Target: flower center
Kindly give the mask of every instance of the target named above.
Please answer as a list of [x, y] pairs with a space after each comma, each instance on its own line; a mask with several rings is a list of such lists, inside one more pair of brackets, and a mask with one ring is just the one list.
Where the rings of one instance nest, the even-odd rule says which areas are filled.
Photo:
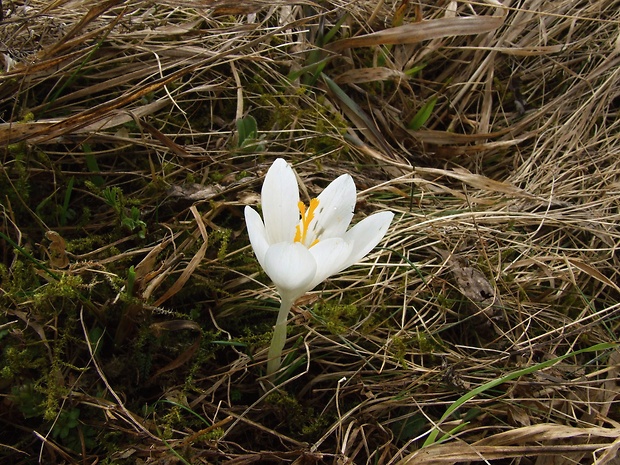
[[[309, 229], [311, 223], [315, 217], [315, 212], [319, 204], [319, 200], [315, 198], [310, 201], [308, 209], [303, 202], [299, 200], [298, 206], [301, 216], [301, 221], [296, 227], [296, 231], [294, 241], [306, 245], [306, 241], [308, 237]], [[306, 247], [310, 248], [318, 243], [320, 239], [316, 238]]]

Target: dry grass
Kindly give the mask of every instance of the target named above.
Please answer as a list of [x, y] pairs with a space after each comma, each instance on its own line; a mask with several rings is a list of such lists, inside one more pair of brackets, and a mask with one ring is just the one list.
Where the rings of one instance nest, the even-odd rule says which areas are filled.
[[[5, 2], [0, 34], [4, 71], [0, 74], [2, 243], [0, 342], [0, 453], [6, 463], [313, 463], [424, 464], [428, 463], [615, 464], [620, 441], [618, 320], [620, 255], [620, 2], [612, 0], [572, 1], [562, 0], [403, 2], [236, 2], [35, 1]], [[357, 216], [391, 208], [397, 216], [384, 242], [364, 263], [349, 269], [297, 302], [286, 347], [289, 367], [275, 389], [264, 378], [266, 350], [278, 305], [276, 293], [252, 256], [242, 218], [243, 205], [256, 203], [262, 176], [277, 155], [292, 161], [310, 196], [343, 171], [351, 173], [360, 191]], [[237, 124], [250, 122], [255, 118], [259, 132], [247, 135]]]

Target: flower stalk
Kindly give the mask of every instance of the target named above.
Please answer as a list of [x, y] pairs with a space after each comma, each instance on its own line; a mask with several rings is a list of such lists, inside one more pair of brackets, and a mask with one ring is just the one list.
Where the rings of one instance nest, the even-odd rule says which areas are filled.
[[267, 374], [271, 376], [278, 370], [281, 364], [281, 355], [286, 341], [287, 331], [287, 319], [292, 307], [293, 302], [287, 299], [282, 299], [271, 342], [268, 353]]

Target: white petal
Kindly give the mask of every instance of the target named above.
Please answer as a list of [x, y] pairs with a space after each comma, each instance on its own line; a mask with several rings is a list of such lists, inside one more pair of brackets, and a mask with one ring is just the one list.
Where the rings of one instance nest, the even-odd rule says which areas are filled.
[[356, 190], [354, 182], [350, 175], [346, 174], [340, 176], [326, 187], [318, 197], [319, 203], [316, 213], [316, 225], [315, 234], [321, 238], [342, 237], [347, 229], [352, 219], [356, 201]]
[[357, 262], [367, 255], [381, 240], [386, 233], [394, 216], [393, 212], [385, 211], [371, 215], [363, 220], [346, 233], [344, 237], [345, 241], [352, 244], [352, 252], [346, 261], [344, 266], [341, 270]]
[[299, 243], [289, 243], [284, 242], [270, 246], [265, 255], [265, 270], [276, 286], [282, 297], [294, 300], [307, 292], [311, 283], [315, 277], [317, 266], [315, 259], [308, 249]]
[[329, 277], [340, 271], [346, 267], [345, 263], [351, 254], [353, 245], [340, 238], [330, 238], [321, 241], [309, 249], [317, 264], [317, 269], [316, 274], [308, 290], [312, 289]]
[[264, 263], [265, 255], [269, 246], [267, 239], [265, 227], [259, 214], [254, 209], [247, 205], [244, 210], [246, 225], [250, 241], [254, 252], [260, 265], [264, 269], [265, 267]]
[[281, 242], [292, 242], [295, 234], [295, 228], [299, 221], [300, 217], [298, 204], [299, 200], [298, 184], [294, 173], [290, 165], [283, 159], [279, 158], [273, 164], [268, 171], [262, 187], [261, 196], [262, 208], [265, 227], [269, 244], [275, 244]]

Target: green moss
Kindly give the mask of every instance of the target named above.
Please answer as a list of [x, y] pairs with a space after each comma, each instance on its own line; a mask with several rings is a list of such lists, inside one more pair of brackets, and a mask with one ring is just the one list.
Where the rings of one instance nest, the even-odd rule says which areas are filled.
[[224, 434], [224, 430], [221, 428], [215, 428], [213, 429], [208, 431], [198, 436], [200, 440], [212, 441], [220, 439]]
[[330, 332], [334, 334], [345, 334], [349, 332], [351, 327], [355, 325], [363, 315], [358, 307], [351, 304], [324, 302], [314, 305], [313, 313], [326, 328]]
[[75, 370], [82, 371], [66, 361], [70, 359], [70, 352], [75, 348], [79, 341], [72, 335], [75, 333], [78, 323], [77, 307], [74, 305], [62, 305], [63, 315], [58, 320], [59, 325], [56, 330], [57, 337], [53, 340], [52, 349], [53, 353], [49, 372], [42, 378], [42, 382], [38, 387], [45, 396], [45, 410], [43, 416], [45, 420], [52, 421], [59, 413], [60, 406], [63, 399], [70, 395], [71, 391], [65, 379], [69, 371]]
[[122, 253], [119, 248], [112, 246], [114, 247], [110, 247], [109, 250], [110, 256], [116, 256], [121, 254]]
[[246, 327], [242, 329], [243, 335], [236, 339], [236, 342], [240, 342], [248, 346], [250, 352], [253, 352], [255, 347], [265, 347], [270, 344], [273, 332], [272, 329], [274, 323], [275, 325], [275, 316], [273, 321], [267, 324], [263, 325], [264, 332], [254, 332], [253, 328]]
[[209, 173], [209, 178], [215, 183], [219, 183], [225, 176], [225, 174], [218, 171], [213, 171]]
[[[22, 376], [27, 377], [35, 373], [41, 372], [47, 367], [49, 363], [45, 358], [41, 350], [42, 344], [35, 344], [24, 347], [17, 345], [11, 345], [13, 341], [10, 339], [5, 342], [4, 349], [2, 355], [2, 366], [0, 369], [0, 379], [7, 381], [13, 381]], [[32, 371], [32, 374], [28, 373]]]
[[0, 264], [0, 274], [1, 286], [4, 292], [0, 294], [0, 302], [6, 299], [7, 305], [12, 299], [19, 303], [25, 298], [29, 297], [31, 293], [31, 289], [38, 287], [39, 283], [39, 277], [34, 271], [33, 267], [25, 263], [21, 260], [15, 260], [11, 266], [10, 273], [5, 265]]
[[265, 403], [282, 411], [282, 412], [286, 412], [289, 417], [289, 422], [296, 422], [296, 421], [304, 418], [305, 414], [304, 409], [296, 398], [283, 390], [279, 390], [268, 395], [265, 399]]
[[35, 116], [34, 113], [30, 112], [28, 112], [24, 114], [21, 121], [22, 123], [26, 123], [31, 122], [35, 120]]
[[432, 357], [434, 353], [439, 352], [445, 349], [441, 345], [441, 341], [436, 336], [432, 336], [422, 332], [416, 332], [402, 336], [394, 336], [391, 340], [390, 351], [392, 356], [396, 358], [403, 368], [408, 368], [408, 360], [410, 360], [412, 355], [423, 354]]
[[47, 377], [47, 381], [46, 385], [41, 387], [41, 391], [46, 395], [43, 418], [49, 421], [53, 420], [59, 414], [59, 408], [62, 398], [69, 395], [70, 391], [64, 385], [62, 371], [60, 367], [60, 363], [57, 360], [53, 365]]
[[161, 418], [161, 422], [157, 425], [160, 429], [159, 436], [164, 439], [171, 439], [176, 425], [180, 424], [184, 418], [181, 414], [182, 409], [179, 405], [175, 405]]
[[442, 341], [438, 339], [438, 335], [431, 336], [426, 333], [422, 332], [416, 332], [413, 337], [415, 345], [423, 353], [432, 353], [432, 352], [444, 350], [442, 346]]
[[229, 243], [230, 239], [232, 235], [232, 230], [228, 229], [218, 229], [211, 233], [211, 237], [213, 240], [212, 245], [215, 246], [219, 245], [218, 252], [217, 256], [220, 261], [223, 261], [228, 253]]
[[81, 213], [75, 224], [77, 228], [82, 228], [88, 225], [92, 222], [92, 216], [91, 209], [88, 207], [84, 207], [81, 209]]
[[398, 361], [400, 365], [404, 368], [408, 367], [405, 356], [406, 356], [410, 349], [409, 345], [407, 343], [403, 338], [395, 336], [391, 338], [391, 342], [390, 349], [393, 355]]
[[316, 440], [324, 434], [326, 428], [330, 423], [329, 419], [325, 415], [321, 415], [317, 417], [311, 417], [307, 419], [308, 423], [302, 426], [301, 431], [302, 435], [309, 441]]
[[185, 175], [185, 183], [190, 184], [194, 184], [198, 182], [196, 175], [194, 172], [188, 170]]
[[27, 149], [25, 142], [19, 142], [17, 143], [9, 144], [5, 147], [9, 153], [14, 156], [24, 154]]
[[33, 295], [34, 306], [39, 313], [46, 316], [58, 316], [63, 310], [67, 300], [79, 301], [81, 298], [80, 290], [84, 288], [81, 276], [63, 273], [65, 274], [60, 274], [60, 281], [52, 281], [45, 285], [38, 288]]
[[28, 163], [28, 149], [23, 143], [7, 145], [7, 149], [12, 158], [9, 162], [4, 164], [3, 174], [6, 176], [0, 179], [0, 189], [7, 198], [13, 208], [17, 208], [24, 203], [27, 205], [30, 199], [31, 189], [29, 178]]
[[[103, 247], [111, 241], [110, 237], [106, 235], [97, 235], [93, 234], [74, 239], [66, 242], [66, 250], [71, 253], [76, 255], [88, 253]], [[105, 258], [106, 256], [104, 251], [100, 257]]]
[[312, 440], [317, 438], [324, 433], [324, 429], [328, 422], [327, 418], [320, 415], [316, 415], [314, 408], [303, 406], [293, 395], [281, 390], [270, 394], [265, 399], [265, 404], [272, 408], [274, 413], [280, 422], [286, 425], [288, 430], [301, 435], [308, 440]]
[[132, 343], [132, 359], [131, 361], [133, 368], [137, 373], [141, 379], [148, 379], [152, 373], [151, 374], [153, 363], [153, 354], [156, 350], [157, 346], [161, 344], [161, 340], [157, 341], [152, 332], [145, 323], [138, 331], [138, 335]]
[[145, 187], [142, 195], [146, 198], [151, 198], [160, 194], [166, 193], [169, 187], [169, 185], [162, 176], [154, 176], [151, 180]]
[[[211, 342], [218, 338], [219, 333], [215, 332], [206, 332], [202, 334], [199, 349], [192, 359], [188, 374], [185, 380], [185, 391], [189, 392], [197, 389], [195, 385], [195, 377], [201, 373], [205, 366], [215, 358], [216, 351], [218, 347]], [[194, 333], [191, 337], [196, 337]]]

